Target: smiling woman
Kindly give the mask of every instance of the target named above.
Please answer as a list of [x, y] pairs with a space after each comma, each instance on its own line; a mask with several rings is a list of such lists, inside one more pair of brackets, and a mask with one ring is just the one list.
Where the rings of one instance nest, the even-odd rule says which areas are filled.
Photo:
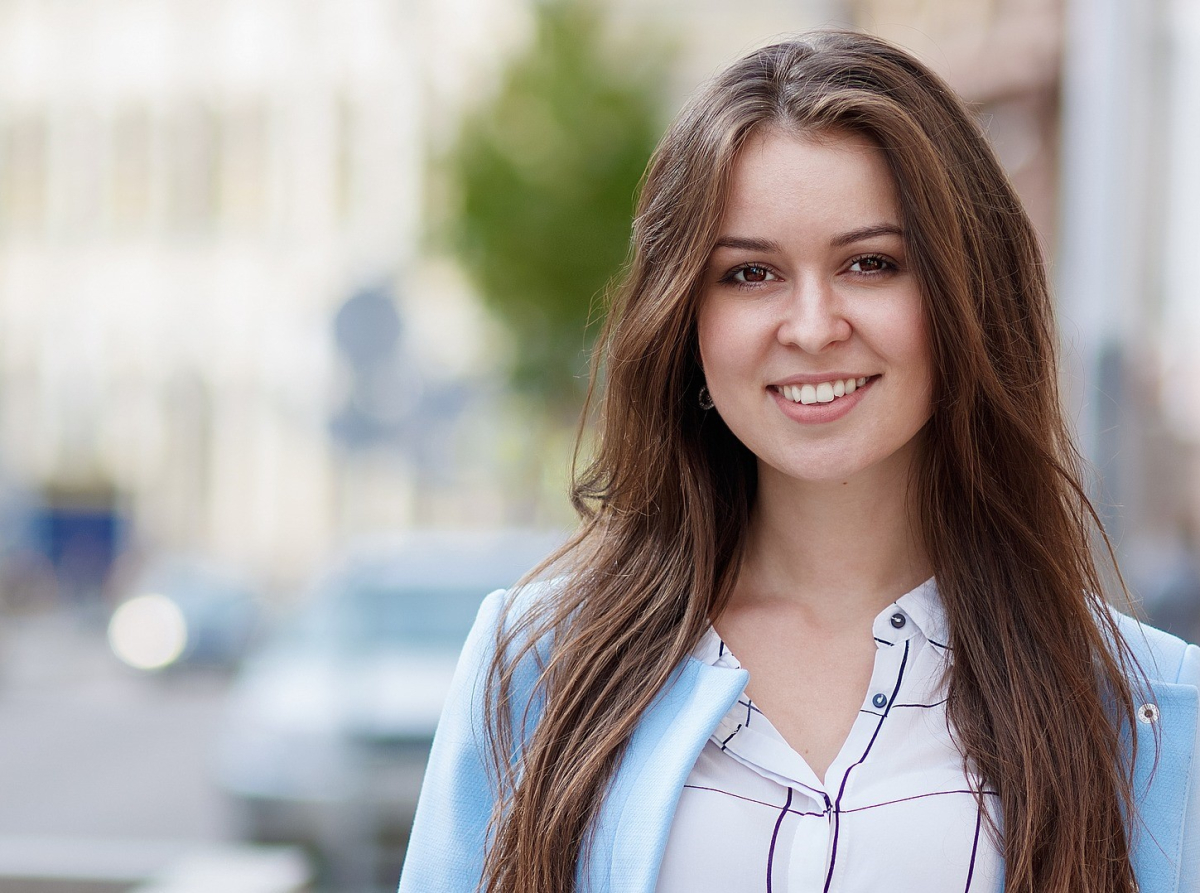
[[760, 493], [774, 492], [775, 477], [812, 481], [849, 480], [869, 492], [879, 490], [880, 478], [902, 480], [913, 457], [910, 445], [931, 414], [932, 375], [925, 314], [919, 283], [906, 258], [897, 190], [883, 152], [863, 137], [849, 132], [809, 136], [771, 127], [749, 138], [733, 171], [719, 239], [709, 259], [697, 315], [698, 345], [707, 385], [724, 424], [759, 459]]
[[[746, 567], [717, 629], [752, 676], [747, 690], [785, 742], [801, 754], [817, 779], [824, 779], [852, 729], [873, 671], [875, 643], [864, 634], [872, 615], [931, 575], [920, 541], [910, 536], [913, 508], [906, 495], [919, 458], [918, 434], [931, 416], [932, 371], [921, 288], [906, 259], [897, 190], [883, 152], [860, 135], [835, 130], [810, 136], [773, 126], [751, 136], [733, 169], [720, 236], [706, 272], [697, 313], [698, 348], [708, 389], [725, 426], [756, 457], [758, 490], [746, 537]], [[793, 654], [796, 644], [815, 636], [832, 643], [852, 610], [865, 612], [835, 654], [811, 645], [803, 658]], [[869, 559], [844, 545], [865, 540], [873, 544]]]
[[1035, 233], [976, 122], [943, 82], [902, 50], [859, 33], [821, 32], [752, 52], [702, 89], [665, 134], [645, 178], [633, 230], [634, 261], [611, 309], [593, 372], [600, 427], [595, 455], [573, 489], [582, 527], [537, 576], [558, 575], [489, 597], [467, 645], [433, 750], [400, 889], [494, 893], [900, 890], [1030, 893], [1186, 893], [1200, 888], [1200, 773], [1196, 773], [1200, 651], [1110, 609], [1092, 548], [1097, 526], [1058, 401], [1053, 311]]

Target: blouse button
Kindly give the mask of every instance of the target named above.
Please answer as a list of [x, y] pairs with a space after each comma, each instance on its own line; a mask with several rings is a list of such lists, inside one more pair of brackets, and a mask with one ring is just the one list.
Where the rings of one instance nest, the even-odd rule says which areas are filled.
[[891, 616], [890, 620], [891, 624], [894, 628], [899, 629], [905, 626], [906, 620], [905, 616], [901, 613], [897, 612]]
[[877, 708], [883, 708], [887, 703], [887, 698], [885, 694], [881, 693], [878, 693], [873, 696], [872, 701], [873, 705]]
[[1158, 721], [1160, 714], [1159, 708], [1154, 703], [1146, 703], [1137, 708], [1137, 717], [1140, 722], [1147, 724], [1152, 724]]

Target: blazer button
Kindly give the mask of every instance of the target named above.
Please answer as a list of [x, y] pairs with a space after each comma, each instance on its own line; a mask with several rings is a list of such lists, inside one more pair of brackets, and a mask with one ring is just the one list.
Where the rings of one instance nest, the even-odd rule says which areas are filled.
[[1158, 706], [1152, 703], [1146, 703], [1137, 708], [1137, 717], [1139, 721], [1145, 724], [1152, 724], [1158, 721], [1160, 717], [1160, 712]]

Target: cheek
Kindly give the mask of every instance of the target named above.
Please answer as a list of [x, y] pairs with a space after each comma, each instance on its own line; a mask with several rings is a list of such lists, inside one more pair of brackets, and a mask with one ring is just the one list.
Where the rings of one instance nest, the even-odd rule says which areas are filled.
[[893, 345], [893, 354], [904, 366], [911, 378], [923, 381], [931, 380], [933, 366], [927, 317], [923, 305], [918, 299], [914, 297], [902, 313], [894, 314], [881, 330], [888, 333]]
[[718, 296], [704, 301], [697, 315], [696, 326], [699, 353], [703, 371], [707, 377], [725, 377], [752, 374], [763, 361], [771, 346], [770, 321], [741, 302], [723, 299]]
[[902, 329], [904, 336], [902, 345], [903, 361], [906, 371], [907, 387], [912, 390], [914, 401], [919, 401], [926, 418], [932, 413], [934, 390], [934, 367], [929, 334], [927, 325], [923, 315], [914, 321], [910, 321], [907, 327]]
[[712, 306], [711, 302], [704, 302], [697, 316], [696, 326], [698, 349], [702, 371], [708, 376], [719, 376], [726, 365], [731, 351], [729, 334], [731, 330], [727, 320], [723, 319], [719, 309]]
[[724, 333], [713, 337], [701, 337], [700, 342], [700, 353], [701, 369], [710, 392], [719, 398], [723, 394], [727, 399], [743, 385], [750, 372], [750, 365], [745, 351], [735, 340]]
[[904, 353], [907, 363], [916, 374], [926, 377], [932, 367], [929, 340], [927, 331], [923, 323], [914, 326], [905, 332], [904, 347]]

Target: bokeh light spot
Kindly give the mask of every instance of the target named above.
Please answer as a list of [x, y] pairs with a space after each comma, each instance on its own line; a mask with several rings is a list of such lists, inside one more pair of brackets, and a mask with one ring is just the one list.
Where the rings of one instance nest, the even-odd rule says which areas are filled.
[[108, 640], [111, 648], [118, 658], [130, 666], [142, 670], [156, 670], [167, 666], [179, 658], [187, 644], [187, 626], [182, 611], [171, 599], [159, 594], [145, 594], [130, 599], [119, 606], [112, 616], [108, 628]]

